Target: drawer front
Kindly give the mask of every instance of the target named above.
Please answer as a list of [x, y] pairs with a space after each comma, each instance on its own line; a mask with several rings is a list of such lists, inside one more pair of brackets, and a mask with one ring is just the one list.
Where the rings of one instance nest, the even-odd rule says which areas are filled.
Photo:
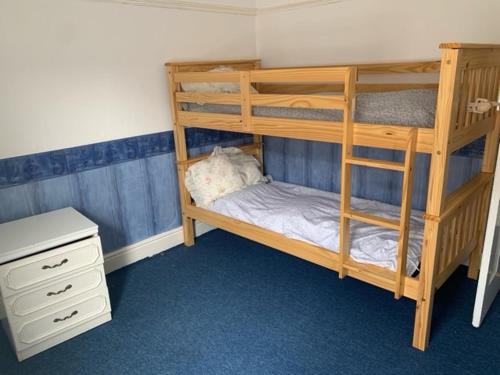
[[88, 271], [68, 277], [37, 290], [15, 295], [6, 300], [6, 306], [9, 311], [10, 316], [22, 317], [41, 309], [66, 300], [75, 296], [95, 289], [105, 284], [104, 268], [101, 265]]
[[39, 342], [59, 334], [88, 320], [110, 311], [109, 299], [106, 288], [98, 288], [100, 289], [90, 294], [78, 296], [59, 305], [57, 310], [49, 309], [43, 310], [44, 314], [34, 313], [22, 319], [17, 319], [13, 322], [9, 321], [15, 336], [16, 346], [17, 350], [22, 350]]
[[1, 277], [0, 284], [3, 296], [7, 297], [25, 288], [36, 286], [40, 283], [47, 282], [51, 279], [60, 277], [67, 273], [76, 271], [81, 268], [99, 264], [102, 264], [102, 254], [100, 241], [99, 237], [93, 237], [88, 239], [67, 245], [7, 264], [1, 267], [0, 274]]

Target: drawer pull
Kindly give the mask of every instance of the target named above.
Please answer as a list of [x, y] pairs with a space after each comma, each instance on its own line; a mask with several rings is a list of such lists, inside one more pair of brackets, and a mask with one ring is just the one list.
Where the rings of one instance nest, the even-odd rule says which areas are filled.
[[57, 318], [52, 321], [55, 323], [56, 323], [64, 321], [69, 319], [77, 315], [78, 313], [78, 311], [76, 310], [74, 311], [69, 315], [63, 318]]
[[68, 259], [64, 258], [59, 264], [52, 265], [54, 266], [44, 265], [42, 268], [42, 270], [53, 269], [61, 266], [67, 263], [68, 263]]
[[64, 293], [73, 287], [71, 286], [73, 285], [69, 284], [62, 290], [57, 291], [59, 292], [51, 292], [47, 293], [47, 295], [48, 297], [58, 295]]

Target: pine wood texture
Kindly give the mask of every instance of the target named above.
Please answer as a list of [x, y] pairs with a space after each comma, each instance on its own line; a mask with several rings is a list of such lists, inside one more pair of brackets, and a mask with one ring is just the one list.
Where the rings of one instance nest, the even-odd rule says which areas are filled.
[[341, 190], [340, 207], [339, 244], [340, 264], [338, 273], [340, 278], [344, 278], [346, 274], [346, 270], [344, 265], [349, 258], [350, 240], [350, 221], [353, 217], [348, 215], [351, 213], [350, 205], [351, 197], [351, 166], [347, 160], [353, 157], [353, 138], [354, 134], [353, 123], [353, 114], [354, 110], [353, 103], [355, 95], [355, 85], [357, 72], [356, 68], [352, 68], [346, 72], [344, 80], [344, 90], [345, 104], [343, 112], [343, 131], [342, 144], [341, 167]]
[[[442, 211], [447, 178], [448, 159], [449, 153], [448, 147], [450, 134], [458, 112], [459, 78], [459, 67], [461, 63], [462, 50], [444, 49], [441, 54], [441, 68], [435, 126], [435, 142], [431, 160], [427, 201], [426, 213], [433, 216], [439, 217]], [[431, 220], [425, 220], [424, 241], [422, 249], [419, 295], [416, 304], [416, 309], [413, 342], [413, 346], [421, 350], [426, 350], [429, 340], [435, 289], [436, 264], [437, 254], [441, 244], [440, 227], [438, 222]]]
[[[187, 160], [187, 151], [185, 135], [185, 129], [180, 126], [178, 117], [179, 113], [182, 113], [180, 105], [175, 100], [176, 92], [180, 91], [180, 85], [175, 82], [175, 76], [177, 72], [177, 67], [172, 65], [167, 65], [167, 77], [170, 94], [170, 107], [174, 132], [174, 139], [176, 154], [176, 160], [181, 162]], [[179, 165], [178, 164], [177, 169], [182, 221], [184, 242], [185, 246], [192, 246], [194, 243], [194, 229], [193, 220], [186, 215], [186, 207], [191, 204], [191, 198], [185, 187], [184, 180], [186, 171], [185, 166]]]
[[[343, 84], [319, 84], [315, 85], [299, 84], [280, 84], [266, 83], [260, 85], [259, 92], [263, 94], [319, 94], [327, 92], [343, 92]], [[413, 89], [438, 89], [438, 83], [358, 83], [356, 85], [356, 93], [376, 92], [395, 91]]]
[[452, 49], [500, 49], [500, 44], [488, 44], [470, 43], [466, 43], [451, 42], [447, 43], [441, 43], [438, 48], [445, 49], [447, 48]]
[[442, 237], [441, 246], [438, 252], [437, 260], [436, 281], [436, 286], [438, 289], [451, 274], [472, 252], [479, 245], [485, 223], [489, 198], [493, 175], [489, 173], [481, 173], [446, 198], [443, 214], [439, 218], [439, 222], [442, 228]]
[[254, 94], [250, 96], [252, 105], [261, 106], [279, 107], [300, 108], [323, 109], [343, 109], [345, 104], [343, 96], [337, 95], [284, 95], [262, 94]]
[[[495, 108], [483, 114], [474, 114], [467, 111], [467, 104], [479, 97], [497, 101], [500, 81], [500, 50], [498, 45], [477, 45], [450, 43], [441, 45], [441, 61], [410, 62], [337, 66], [260, 69], [260, 60], [207, 61], [167, 64], [174, 128], [183, 224], [186, 245], [193, 244], [193, 219], [197, 219], [339, 272], [339, 277], [350, 276], [392, 292], [396, 298], [403, 296], [416, 300], [413, 346], [424, 351], [428, 345], [435, 290], [443, 284], [462, 261], [469, 257], [469, 276], [474, 277], [477, 273], [484, 235], [485, 213], [491, 191], [491, 175], [494, 171], [500, 133], [500, 119]], [[262, 135], [329, 142], [342, 143], [340, 245], [336, 253], [194, 206], [184, 186], [184, 175], [188, 167], [209, 154], [187, 159], [184, 127], [196, 127], [254, 134], [254, 144], [241, 146], [243, 150], [254, 155], [262, 162]], [[355, 92], [399, 90], [397, 89], [438, 87], [437, 111], [434, 129], [414, 128], [392, 125], [354, 123], [352, 118]], [[389, 220], [353, 211], [350, 206], [350, 165], [396, 170], [403, 173], [401, 216], [399, 220]], [[400, 231], [396, 272], [371, 265], [357, 263], [349, 257], [349, 220], [358, 220]], [[420, 274], [414, 278], [405, 275], [414, 158], [416, 152], [430, 153], [431, 160]], [[445, 192], [449, 157], [453, 151], [486, 134], [486, 143], [481, 173], [447, 197]], [[334, 108], [344, 110], [344, 121], [318, 121], [252, 116], [253, 105], [298, 108]], [[440, 72], [439, 84], [400, 83], [396, 84], [361, 84], [357, 82], [357, 74], [432, 73]], [[353, 145], [377, 147], [406, 151], [403, 163], [366, 159], [352, 155]], [[240, 84], [240, 93], [186, 93], [181, 90], [180, 82], [232, 82]], [[241, 105], [241, 115], [182, 111], [181, 103], [207, 103]], [[238, 71], [211, 73], [206, 71], [220, 65], [229, 65]], [[250, 93], [250, 85], [257, 87], [259, 94]], [[331, 91], [343, 93], [332, 96], [322, 94]]]
[[411, 204], [413, 181], [413, 171], [415, 164], [416, 138], [416, 129], [413, 129], [408, 140], [408, 146], [405, 153], [401, 202], [400, 218], [398, 232], [399, 230], [399, 237], [396, 264], [397, 264], [396, 277], [395, 298], [399, 299], [402, 295], [404, 288], [404, 284], [406, 272], [407, 251], [410, 226]]
[[347, 63], [340, 65], [331, 65], [327, 66], [323, 65], [313, 67], [309, 66], [286, 67], [270, 68], [269, 69], [283, 69], [320, 68], [338, 68], [355, 67], [360, 74], [372, 74], [381, 73], [385, 74], [390, 73], [439, 73], [441, 61], [439, 60], [426, 61], [410, 61], [394, 62], [378, 63], [356, 64], [351, 64]]

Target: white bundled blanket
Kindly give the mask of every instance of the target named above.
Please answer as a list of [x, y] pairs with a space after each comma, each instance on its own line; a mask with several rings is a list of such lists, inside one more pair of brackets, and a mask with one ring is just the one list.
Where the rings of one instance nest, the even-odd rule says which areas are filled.
[[[269, 184], [262, 183], [234, 192], [216, 200], [208, 206], [209, 210], [282, 234], [289, 238], [300, 240], [338, 252], [339, 242], [339, 218], [340, 194], [332, 193], [281, 182], [273, 182]], [[356, 262], [372, 264], [395, 271], [396, 267], [396, 259], [399, 235], [396, 231], [351, 220], [351, 244], [350, 255]], [[412, 210], [410, 229], [406, 273], [411, 276], [418, 268], [423, 237], [423, 225], [422, 212]], [[352, 198], [351, 203], [353, 209], [391, 219], [399, 219], [399, 207], [375, 201]]]

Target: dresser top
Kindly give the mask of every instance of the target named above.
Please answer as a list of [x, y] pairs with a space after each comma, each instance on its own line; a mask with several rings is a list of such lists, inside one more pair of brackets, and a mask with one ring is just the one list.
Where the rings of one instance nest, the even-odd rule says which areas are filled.
[[2, 224], [0, 224], [0, 264], [24, 257], [55, 247], [97, 234], [98, 230], [97, 225], [88, 219], [73, 208], [69, 207], [63, 209], [57, 210]]

